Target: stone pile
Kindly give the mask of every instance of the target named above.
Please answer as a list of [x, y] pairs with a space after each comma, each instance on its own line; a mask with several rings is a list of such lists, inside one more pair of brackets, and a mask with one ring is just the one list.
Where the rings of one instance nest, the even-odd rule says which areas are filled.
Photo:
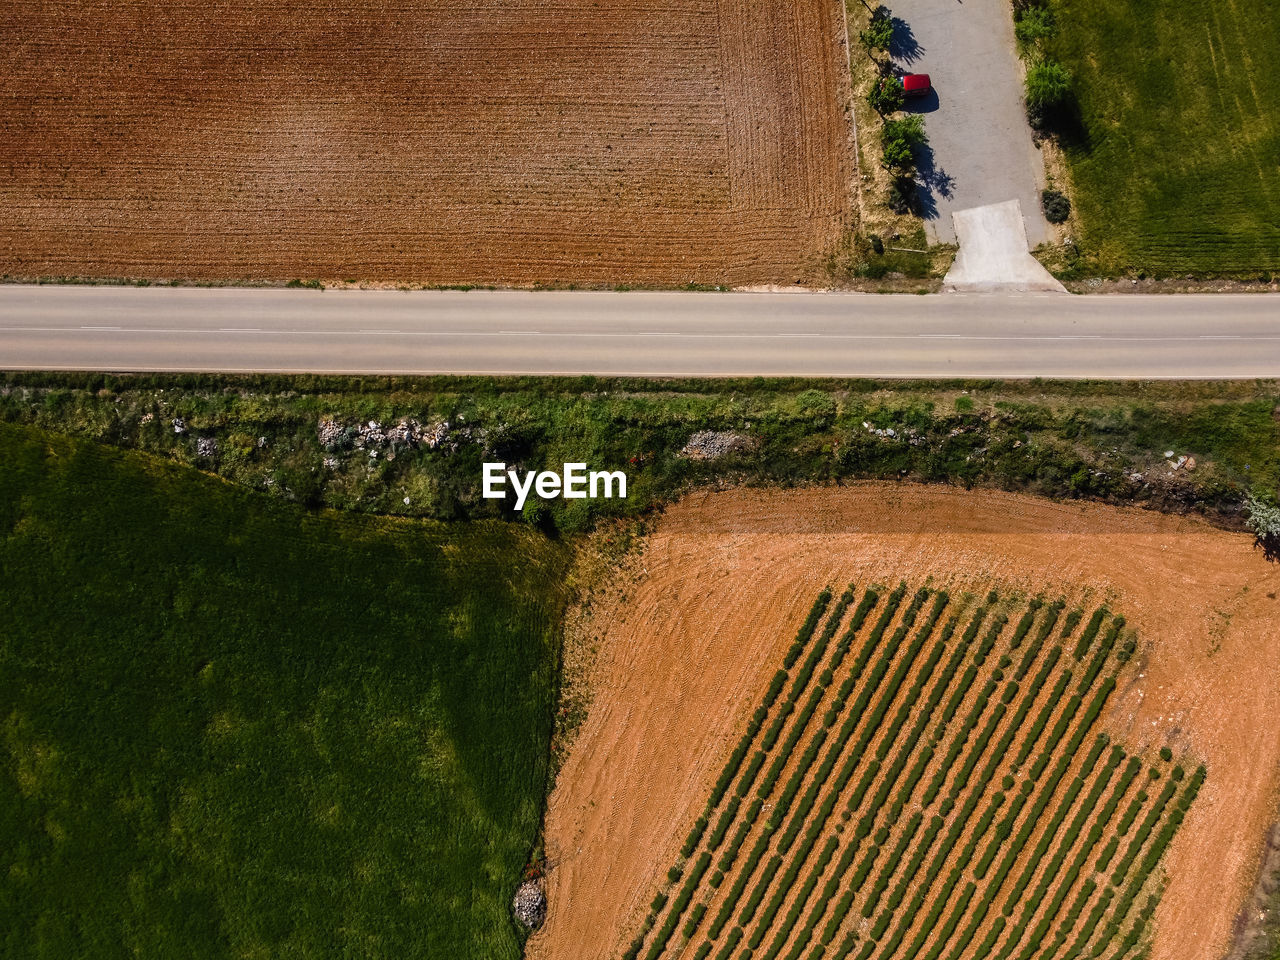
[[536, 929], [544, 922], [547, 910], [547, 902], [540, 880], [532, 879], [524, 882], [516, 891], [512, 905], [513, 912], [518, 920], [527, 928], [531, 930]]
[[681, 454], [691, 459], [703, 461], [714, 460], [729, 454], [749, 449], [751, 445], [750, 438], [742, 434], [725, 431], [699, 431], [693, 434], [682, 449]]

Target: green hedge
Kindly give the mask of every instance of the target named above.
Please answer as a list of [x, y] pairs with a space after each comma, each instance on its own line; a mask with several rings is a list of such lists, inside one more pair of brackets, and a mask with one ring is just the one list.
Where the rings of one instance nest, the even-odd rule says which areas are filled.
[[720, 950], [717, 952], [715, 960], [728, 960], [734, 950], [742, 939], [744, 932], [741, 927], [735, 927], [730, 932]]
[[882, 867], [862, 909], [862, 915], [867, 918], [871, 918], [881, 898], [888, 887], [893, 873], [902, 861], [906, 850], [923, 821], [923, 814], [917, 811], [912, 817], [896, 842], [886, 864]]
[[1038, 714], [1019, 749], [1015, 762], [1015, 767], [1021, 767], [1032, 751], [1054, 710], [1059, 704], [1067, 686], [1070, 682], [1072, 675], [1070, 670], [1064, 670], [1061, 674], [1046, 702]]
[[853, 601], [855, 590], [851, 583], [837, 602], [826, 622], [817, 642], [814, 644], [792, 683], [788, 698], [794, 700], [806, 687], [815, 669], [824, 657], [834, 635], [843, 620], [844, 614]]
[[765, 960], [774, 960], [797, 923], [806, 903], [812, 895], [822, 873], [830, 862], [839, 844], [835, 837], [831, 837], [824, 846], [793, 903], [784, 918], [783, 923], [765, 955]]
[[1092, 615], [1085, 629], [1081, 635], [1073, 652], [1073, 658], [1077, 661], [1081, 661], [1098, 633], [1102, 623], [1107, 614], [1106, 607], [1099, 607]]
[[816, 600], [784, 659], [783, 667], [788, 670], [792, 667], [803, 651], [812, 636], [815, 629], [826, 611], [832, 597], [832, 592], [829, 587], [823, 589]]
[[1138, 830], [1129, 843], [1125, 853], [1112, 873], [1111, 883], [1119, 885], [1136, 857], [1138, 851], [1156, 825], [1168, 802], [1175, 794], [1177, 787], [1170, 779], [1157, 798]]
[[1080, 680], [1077, 692], [1082, 695], [1088, 690], [1104, 666], [1116, 639], [1125, 622], [1124, 617], [1117, 617], [1112, 622], [1104, 636], [1095, 655]]
[[671, 905], [666, 920], [655, 936], [646, 955], [646, 960], [656, 960], [665, 949], [704, 874], [711, 863], [710, 853], [703, 852], [699, 857], [679, 893]]

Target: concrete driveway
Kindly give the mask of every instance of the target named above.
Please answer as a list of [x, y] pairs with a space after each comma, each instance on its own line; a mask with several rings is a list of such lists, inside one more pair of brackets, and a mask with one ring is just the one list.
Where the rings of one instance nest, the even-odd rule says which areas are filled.
[[930, 238], [942, 242], [956, 242], [952, 212], [1018, 199], [1032, 248], [1050, 237], [1039, 199], [1044, 184], [1043, 161], [1033, 143], [1022, 100], [1022, 71], [1016, 52], [1011, 9], [1008, 0], [884, 0], [895, 21], [894, 63], [904, 72], [930, 73], [936, 94], [924, 100], [909, 102], [909, 108], [924, 114], [930, 150], [920, 163], [921, 197]]

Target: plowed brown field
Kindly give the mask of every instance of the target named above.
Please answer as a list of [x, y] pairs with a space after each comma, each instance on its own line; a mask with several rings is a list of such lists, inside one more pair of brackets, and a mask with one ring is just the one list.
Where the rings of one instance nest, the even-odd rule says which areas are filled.
[[1280, 571], [1251, 548], [1250, 539], [1192, 520], [1093, 505], [1053, 503], [1019, 495], [910, 486], [865, 485], [790, 493], [745, 491], [695, 496], [666, 512], [616, 600], [594, 607], [589, 630], [604, 639], [594, 674], [593, 707], [562, 772], [547, 815], [550, 919], [528, 946], [534, 960], [588, 960], [619, 956], [640, 924], [715, 780], [815, 595], [828, 584], [923, 583], [958, 594], [990, 588], [1107, 604], [1125, 614], [1141, 645], [1104, 711], [1100, 724], [1134, 753], [1163, 747], [1204, 760], [1210, 775], [1164, 861], [1169, 883], [1154, 918], [1153, 960], [1215, 960], [1225, 953], [1238, 911], [1252, 885], [1267, 826], [1275, 819], [1280, 773], [1280, 678]]
[[852, 173], [849, 85], [842, 7], [837, 0], [507, 0], [489, 3], [350, 1], [319, 5], [288, 0], [51, 0], [38, 4], [6, 3], [0, 14], [0, 272], [12, 276], [120, 276], [152, 278], [379, 280], [421, 283], [788, 283], [811, 276], [848, 216]]

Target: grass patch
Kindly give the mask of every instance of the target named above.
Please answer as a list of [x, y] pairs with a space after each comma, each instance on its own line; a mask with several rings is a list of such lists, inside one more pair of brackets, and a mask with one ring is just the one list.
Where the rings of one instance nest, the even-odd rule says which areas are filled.
[[493, 522], [452, 526], [309, 513], [174, 465], [84, 442], [0, 424], [0, 740], [0, 833], [5, 839], [6, 874], [0, 885], [0, 953], [7, 957], [463, 957], [515, 959], [521, 952], [508, 901], [535, 844], [546, 787], [566, 549], [523, 527]]
[[1047, 42], [1047, 51], [1071, 70], [1079, 114], [1066, 117], [1063, 140], [1086, 260], [1076, 269], [1111, 274], [1127, 273], [1261, 276], [1280, 269], [1280, 72], [1273, 67], [1280, 58], [1280, 32], [1264, 26], [1275, 21], [1275, 6], [1268, 0], [1242, 0], [1229, 4], [1190, 4], [1159, 0], [1139, 4], [1089, 0], [1051, 0], [1057, 35]]

